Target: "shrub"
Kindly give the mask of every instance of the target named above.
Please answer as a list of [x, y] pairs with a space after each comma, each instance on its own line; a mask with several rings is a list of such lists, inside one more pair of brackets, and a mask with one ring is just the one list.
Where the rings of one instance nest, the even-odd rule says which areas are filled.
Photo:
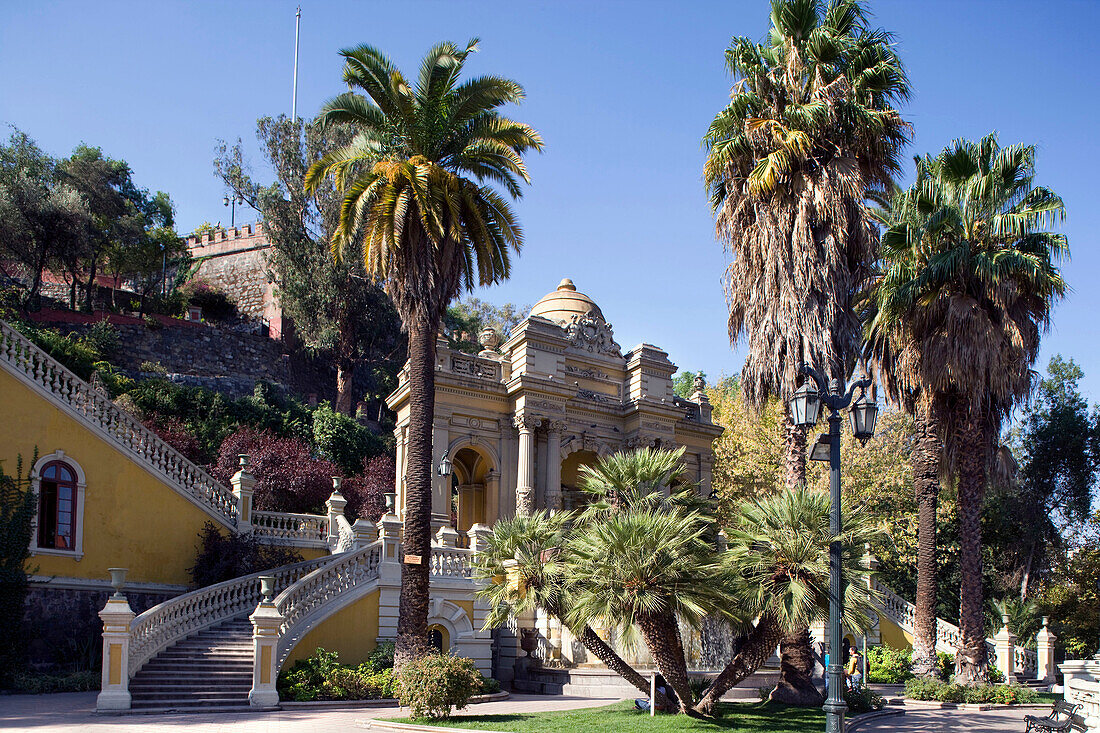
[[242, 428], [223, 441], [213, 473], [221, 481], [227, 484], [239, 467], [238, 454], [248, 454], [251, 459], [251, 471], [257, 478], [253, 496], [254, 507], [259, 510], [270, 511], [322, 513], [324, 503], [332, 492], [332, 477], [340, 473], [338, 468], [330, 462], [312, 457], [309, 444], [299, 438], [280, 438], [267, 431], [258, 431], [251, 428]]
[[[9, 676], [25, 663], [25, 603], [28, 587], [28, 575], [36, 572], [36, 568], [26, 568], [37, 505], [37, 496], [31, 489], [29, 472], [25, 475], [22, 457], [16, 459], [15, 476], [5, 474], [3, 462], [0, 462], [0, 626], [4, 630], [0, 638], [0, 685], [6, 684]], [[31, 458], [31, 466], [38, 460], [36, 449]]]
[[280, 697], [300, 701], [309, 701], [319, 699], [325, 680], [332, 671], [338, 667], [338, 653], [318, 648], [310, 657], [296, 661], [292, 668], [279, 674], [277, 682]]
[[202, 278], [193, 278], [180, 288], [181, 294], [189, 304], [201, 307], [204, 320], [217, 321], [225, 320], [233, 316], [236, 311], [236, 306], [225, 293], [217, 289], [209, 282]]
[[205, 455], [199, 440], [187, 430], [186, 426], [179, 420], [175, 418], [163, 418], [159, 420], [147, 419], [143, 421], [144, 425], [155, 433], [163, 440], [182, 454], [186, 458], [194, 463], [199, 464], [204, 463]]
[[368, 657], [368, 661], [376, 670], [392, 669], [394, 665], [395, 641], [390, 640], [379, 641]]
[[955, 664], [953, 655], [943, 652], [937, 652], [936, 657], [937, 661], [936, 664], [938, 671], [938, 675], [940, 679], [947, 680], [951, 678], [954, 673]]
[[99, 356], [99, 360], [109, 360], [117, 351], [120, 340], [120, 331], [107, 320], [103, 318], [86, 331], [81, 340]]
[[1004, 674], [998, 669], [990, 665], [987, 669], [988, 676], [991, 683], [997, 684], [1005, 682]]
[[207, 522], [199, 534], [199, 546], [194, 566], [188, 569], [194, 585], [201, 588], [241, 576], [301, 561], [302, 557], [290, 548], [260, 544], [251, 533], [236, 535], [223, 535], [215, 523]]
[[470, 697], [478, 693], [481, 683], [481, 676], [472, 660], [447, 654], [428, 654], [403, 665], [397, 678], [396, 691], [401, 705], [408, 707], [412, 718], [448, 718], [454, 708], [461, 709], [465, 707]]
[[365, 519], [376, 523], [385, 511], [385, 494], [394, 490], [395, 482], [395, 462], [393, 457], [388, 455], [380, 455], [365, 461], [359, 474], [345, 478], [340, 491], [348, 502], [346, 513], [349, 517]]
[[158, 362], [150, 361], [143, 361], [139, 367], [139, 371], [146, 374], [154, 374], [162, 376], [167, 375], [167, 370], [163, 365]]
[[866, 686], [862, 686], [856, 689], [844, 689], [844, 699], [848, 707], [850, 713], [855, 714], [873, 711], [881, 709], [885, 706], [886, 702], [885, 698], [875, 693]]
[[277, 685], [281, 699], [288, 699], [297, 701], [387, 699], [394, 697], [394, 677], [392, 668], [379, 669], [369, 660], [355, 666], [339, 665], [337, 653], [318, 648], [309, 658], [297, 661], [292, 668], [279, 674]]
[[96, 670], [86, 670], [62, 675], [54, 675], [39, 673], [16, 673], [12, 678], [11, 690], [29, 694], [40, 694], [64, 692], [86, 692], [100, 689], [100, 672]]
[[906, 696], [915, 700], [935, 700], [943, 702], [964, 703], [1027, 704], [1038, 700], [1038, 694], [1033, 690], [1016, 685], [984, 685], [969, 687], [932, 679], [923, 679], [913, 678], [906, 683]]
[[334, 411], [329, 403], [323, 401], [313, 413], [312, 426], [312, 435], [314, 444], [322, 456], [339, 466], [345, 474], [352, 475], [363, 469], [366, 460], [379, 455], [386, 449], [383, 440], [351, 417]]
[[911, 671], [912, 653], [910, 649], [898, 650], [883, 646], [877, 646], [868, 648], [867, 657], [868, 668], [867, 681], [871, 683], [885, 683], [889, 684], [902, 683], [914, 676]]

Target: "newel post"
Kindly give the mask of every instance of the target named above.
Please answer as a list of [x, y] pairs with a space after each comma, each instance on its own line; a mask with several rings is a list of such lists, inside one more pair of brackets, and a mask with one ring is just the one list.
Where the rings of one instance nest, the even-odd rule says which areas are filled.
[[279, 697], [276, 685], [278, 670], [277, 652], [280, 628], [284, 620], [273, 602], [274, 584], [275, 576], [261, 576], [260, 581], [263, 598], [250, 618], [253, 626], [254, 658], [252, 687], [249, 693], [249, 703], [254, 708], [273, 708], [278, 706]]
[[103, 623], [102, 644], [103, 644], [101, 690], [96, 703], [97, 710], [104, 711], [130, 710], [131, 706], [131, 695], [128, 689], [130, 673], [129, 667], [130, 625], [135, 615], [122, 591], [127, 568], [109, 568], [115, 593], [110, 597], [99, 615]]
[[341, 477], [332, 476], [333, 491], [326, 503], [328, 518], [328, 543], [330, 547], [335, 548], [339, 542], [339, 518], [344, 515], [344, 512], [347, 502], [340, 492]]
[[374, 542], [378, 539], [378, 527], [373, 523], [365, 519], [361, 518], [356, 520], [352, 526], [353, 541], [355, 549], [359, 549], [368, 545]]
[[1043, 682], [1053, 682], [1055, 678], [1055, 643], [1058, 639], [1048, 628], [1048, 617], [1044, 616], [1042, 620], [1042, 627], [1036, 637], [1037, 664], [1036, 669], [1036, 679]]
[[232, 492], [237, 499], [238, 519], [238, 529], [241, 534], [251, 531], [251, 525], [253, 493], [256, 480], [249, 470], [249, 454], [238, 454], [239, 469], [231, 478]]
[[1002, 614], [1002, 627], [994, 637], [998, 670], [1004, 675], [1006, 683], [1011, 684], [1015, 682], [1015, 635], [1010, 631], [1008, 626], [1009, 618], [1008, 614]]
[[487, 550], [489, 542], [489, 538], [492, 534], [492, 529], [485, 525], [476, 522], [467, 532], [470, 542], [470, 547], [473, 555], [477, 555]]
[[401, 576], [403, 523], [393, 512], [393, 494], [386, 494], [387, 506], [387, 511], [381, 518], [377, 524], [379, 537], [382, 543], [379, 573], [380, 582], [387, 584], [399, 584]]
[[439, 528], [435, 537], [435, 545], [444, 548], [457, 548], [459, 535], [458, 531], [449, 525], [446, 525]]

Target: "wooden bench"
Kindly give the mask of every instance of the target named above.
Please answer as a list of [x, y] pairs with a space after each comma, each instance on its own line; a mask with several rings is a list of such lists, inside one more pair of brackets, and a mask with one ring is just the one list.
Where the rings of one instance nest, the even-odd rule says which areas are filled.
[[1026, 727], [1024, 732], [1035, 731], [1059, 732], [1072, 730], [1073, 717], [1081, 706], [1080, 704], [1072, 704], [1060, 699], [1054, 703], [1050, 714], [1046, 717], [1039, 717], [1031, 715], [1025, 716]]

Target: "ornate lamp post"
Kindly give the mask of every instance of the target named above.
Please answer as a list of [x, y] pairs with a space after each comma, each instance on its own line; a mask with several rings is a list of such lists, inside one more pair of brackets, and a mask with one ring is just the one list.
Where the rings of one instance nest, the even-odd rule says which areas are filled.
[[[795, 393], [789, 402], [793, 424], [809, 428], [816, 424], [823, 404], [828, 410], [829, 432], [820, 436], [811, 453], [811, 460], [828, 460], [830, 468], [830, 492], [831, 496], [830, 531], [833, 537], [839, 537], [841, 530], [841, 476], [840, 441], [841, 411], [848, 407], [853, 435], [864, 442], [873, 436], [877, 414], [877, 404], [866, 395], [866, 389], [872, 382], [867, 376], [852, 383], [846, 391], [838, 379], [828, 382], [820, 372], [804, 363], [799, 372], [810, 377]], [[830, 583], [829, 602], [830, 662], [828, 669], [828, 698], [824, 705], [827, 733], [843, 733], [846, 705], [842, 696], [842, 633], [841, 542], [835, 539], [830, 545]], [[860, 391], [859, 398], [853, 402], [856, 390]]]
[[244, 202], [243, 195], [238, 194], [231, 197], [232, 196], [227, 195], [223, 197], [223, 205], [227, 207], [231, 207], [231, 228], [235, 227], [235, 208], [238, 203], [243, 205]]

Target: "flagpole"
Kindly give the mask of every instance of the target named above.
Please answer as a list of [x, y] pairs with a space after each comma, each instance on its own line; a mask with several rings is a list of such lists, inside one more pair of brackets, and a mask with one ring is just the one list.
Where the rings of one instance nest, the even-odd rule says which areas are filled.
[[298, 63], [299, 41], [299, 34], [301, 11], [298, 5], [296, 15], [295, 47], [294, 60], [293, 81], [292, 104], [292, 120], [296, 122], [297, 118], [296, 110], [297, 92]]

